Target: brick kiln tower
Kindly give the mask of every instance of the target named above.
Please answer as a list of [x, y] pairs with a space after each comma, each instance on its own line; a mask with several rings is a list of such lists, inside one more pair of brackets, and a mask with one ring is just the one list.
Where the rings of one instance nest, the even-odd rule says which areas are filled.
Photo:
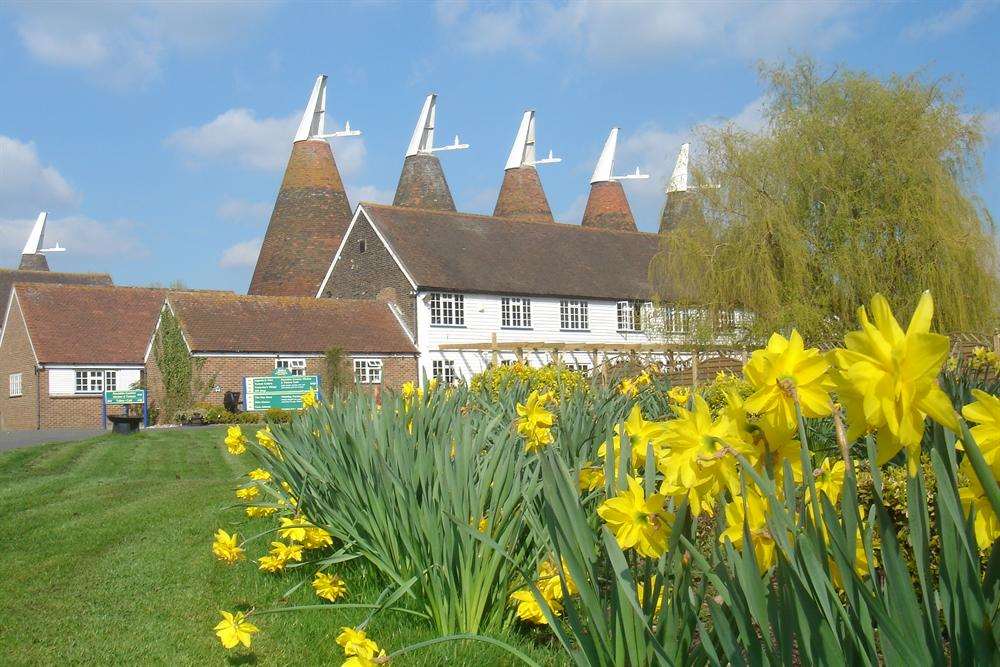
[[552, 214], [535, 165], [560, 162], [562, 158], [555, 158], [550, 150], [549, 156], [541, 160], [536, 160], [535, 147], [535, 111], [529, 110], [524, 112], [512, 149], [505, 167], [504, 177], [493, 215], [498, 217], [521, 221], [536, 222], [554, 222]]
[[679, 152], [671, 178], [666, 188], [666, 194], [660, 220], [659, 230], [661, 234], [675, 228], [682, 220], [689, 219], [704, 222], [703, 211], [694, 191], [696, 187], [688, 184], [689, 143], [683, 143]]
[[60, 252], [66, 250], [57, 244], [51, 248], [42, 248], [47, 217], [47, 212], [41, 212], [36, 221], [22, 251], [19, 267], [19, 270], [49, 271], [47, 260], [43, 253], [52, 252]]
[[582, 226], [638, 232], [626, 195], [620, 181], [631, 179], [649, 179], [649, 174], [640, 174], [638, 167], [634, 173], [624, 176], [613, 176], [613, 169], [619, 128], [615, 127], [611, 131], [604, 146], [591, 180], [591, 189], [582, 221]]
[[326, 76], [321, 74], [317, 79], [301, 122], [294, 138], [292, 149], [248, 291], [252, 295], [289, 296], [314, 296], [351, 220], [351, 208], [330, 145], [326, 142], [329, 137], [356, 136], [361, 132], [351, 130], [348, 123], [343, 131], [325, 134]]
[[452, 145], [437, 148], [433, 147], [436, 111], [436, 94], [430, 94], [426, 98], [405, 156], [403, 166], [394, 197], [393, 205], [397, 206], [455, 212], [456, 208], [442, 168], [439, 159], [433, 154], [436, 152], [468, 148], [468, 144], [461, 144], [457, 134]]

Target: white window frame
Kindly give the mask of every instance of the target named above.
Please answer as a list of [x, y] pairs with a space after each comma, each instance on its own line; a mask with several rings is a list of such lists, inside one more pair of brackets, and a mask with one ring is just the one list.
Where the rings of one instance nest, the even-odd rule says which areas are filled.
[[355, 382], [359, 384], [382, 384], [383, 370], [383, 360], [372, 358], [355, 358], [353, 362]]
[[306, 365], [306, 358], [277, 358], [275, 361], [275, 369], [287, 369], [290, 375], [297, 376], [301, 376], [305, 375]]
[[22, 373], [18, 372], [19, 373], [13, 373], [9, 375], [9, 398], [20, 397], [23, 395], [23, 378]]
[[464, 295], [460, 293], [444, 292], [434, 292], [429, 295], [428, 303], [431, 326], [452, 327], [465, 327], [464, 312]]
[[643, 321], [643, 302], [638, 300], [621, 300], [617, 302], [617, 331], [625, 333], [636, 333], [642, 331]]
[[444, 384], [454, 384], [458, 378], [455, 368], [455, 363], [453, 360], [441, 359], [436, 359], [432, 361], [432, 377]]
[[669, 333], [680, 334], [686, 334], [691, 330], [692, 310], [678, 308], [674, 306], [668, 306], [664, 308], [665, 331]]
[[733, 332], [737, 329], [738, 318], [735, 310], [730, 310], [724, 309], [717, 312], [716, 321], [717, 331], [725, 333]]
[[589, 304], [587, 300], [564, 299], [560, 301], [560, 329], [563, 331], [589, 331]]
[[532, 329], [531, 314], [531, 302], [530, 298], [524, 297], [501, 297], [501, 328], [512, 329]]
[[83, 369], [75, 369], [74, 374], [74, 395], [97, 395], [101, 394], [105, 391], [113, 391], [117, 389], [117, 370]]

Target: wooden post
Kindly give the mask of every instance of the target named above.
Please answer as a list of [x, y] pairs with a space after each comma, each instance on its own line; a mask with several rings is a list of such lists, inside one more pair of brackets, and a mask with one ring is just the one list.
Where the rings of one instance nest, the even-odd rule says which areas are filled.
[[497, 347], [497, 336], [496, 332], [491, 332], [491, 365], [495, 367], [499, 364], [499, 355]]
[[692, 355], [691, 372], [692, 386], [696, 386], [698, 383], [698, 372], [699, 356], [699, 352], [697, 348], [695, 348]]
[[524, 355], [523, 348], [518, 347], [514, 351], [516, 359], [519, 364], [523, 364], [524, 360]]

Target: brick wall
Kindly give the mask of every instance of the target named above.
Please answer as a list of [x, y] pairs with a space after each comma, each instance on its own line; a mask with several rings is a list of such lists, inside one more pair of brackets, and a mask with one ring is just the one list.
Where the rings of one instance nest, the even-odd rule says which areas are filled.
[[[0, 430], [36, 429], [36, 386], [35, 361], [26, 327], [18, 303], [14, 300], [0, 347]], [[22, 396], [14, 398], [9, 397], [9, 374], [22, 373]]]
[[[402, 313], [403, 319], [411, 333], [415, 333], [416, 311], [416, 296], [411, 293], [413, 288], [365, 217], [361, 215], [352, 229], [344, 248], [323, 293], [324, 297], [337, 298], [378, 299], [396, 304]], [[360, 252], [360, 241], [365, 241], [365, 253]]]

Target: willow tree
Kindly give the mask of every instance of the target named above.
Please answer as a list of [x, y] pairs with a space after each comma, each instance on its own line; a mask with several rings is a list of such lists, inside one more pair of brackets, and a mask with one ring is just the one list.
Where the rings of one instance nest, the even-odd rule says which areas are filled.
[[962, 113], [959, 94], [941, 82], [927, 83], [917, 75], [878, 79], [864, 73], [841, 70], [823, 78], [812, 60], [800, 59], [794, 63], [760, 69], [766, 86], [765, 129], [754, 132], [733, 125], [698, 129], [705, 151], [692, 175], [692, 213], [673, 223], [661, 236], [661, 249], [650, 268], [653, 284], [663, 299], [713, 311], [736, 308], [754, 315], [747, 335], [755, 338], [794, 326], [814, 342], [835, 337], [854, 324], [856, 307], [876, 292], [884, 293], [899, 313], [911, 311], [923, 289], [931, 289], [936, 301], [935, 321], [940, 331], [988, 331], [994, 326], [998, 297], [993, 219], [972, 189], [980, 175], [983, 138], [980, 119]]

